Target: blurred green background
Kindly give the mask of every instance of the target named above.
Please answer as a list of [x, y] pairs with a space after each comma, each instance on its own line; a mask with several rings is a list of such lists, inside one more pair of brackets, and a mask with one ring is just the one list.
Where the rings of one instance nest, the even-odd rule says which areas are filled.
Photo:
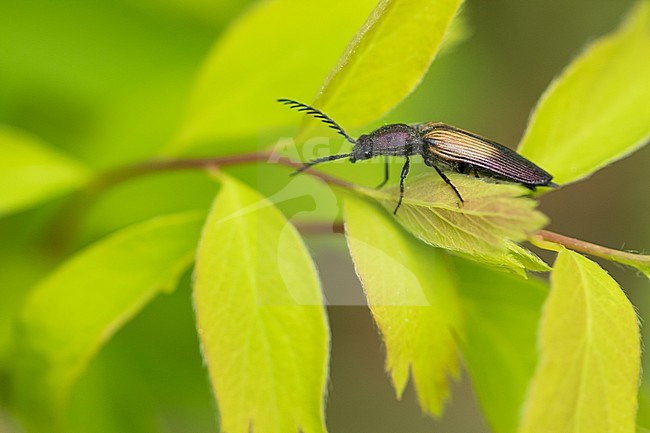
[[[0, 0], [0, 122], [29, 131], [93, 168], [106, 168], [152, 156], [178, 131], [190, 88], [204, 57], [227, 25], [248, 6], [247, 1], [167, 0], [20, 0]], [[468, 0], [463, 9], [471, 36], [436, 60], [420, 88], [385, 118], [385, 122], [445, 121], [514, 147], [523, 133], [529, 113], [550, 81], [593, 39], [615, 29], [634, 2], [625, 0], [570, 0], [488, 1]], [[200, 355], [193, 320], [188, 275], [173, 295], [159, 297], [105, 347], [75, 390], [71, 411], [74, 432], [216, 432], [216, 410]], [[439, 423], [422, 415], [411, 389], [397, 402], [384, 369], [382, 342], [366, 308], [342, 235], [308, 237], [307, 241], [318, 264], [326, 295], [334, 304], [328, 308], [333, 336], [327, 422], [332, 432], [489, 432], [465, 376], [455, 387], [451, 404]], [[77, 248], [119, 227], [162, 213], [207, 206], [217, 188], [201, 173], [175, 173], [140, 179], [112, 190], [89, 211], [70, 247], [57, 242], [69, 221], [50, 222], [63, 200], [0, 219], [0, 397], [6, 393], [7, 344], [12, 316], [29, 287], [57, 263], [68, 248]], [[646, 252], [650, 239], [647, 167], [650, 161], [650, 147], [601, 171], [589, 179], [542, 197], [542, 210], [552, 218], [551, 230], [608, 246]], [[632, 270], [607, 263], [602, 265], [621, 283], [643, 318], [648, 316], [648, 282]], [[18, 431], [6, 411], [0, 407], [0, 433]]]

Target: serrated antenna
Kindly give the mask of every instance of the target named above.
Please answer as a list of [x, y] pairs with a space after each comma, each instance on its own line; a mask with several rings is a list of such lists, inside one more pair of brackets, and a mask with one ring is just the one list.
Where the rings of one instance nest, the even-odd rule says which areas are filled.
[[341, 135], [346, 138], [346, 140], [353, 144], [356, 144], [356, 140], [349, 136], [342, 127], [335, 122], [335, 121], [319, 110], [315, 108], [305, 104], [289, 99], [278, 99], [277, 101], [292, 108], [310, 115], [320, 120], [331, 128], [338, 132]]

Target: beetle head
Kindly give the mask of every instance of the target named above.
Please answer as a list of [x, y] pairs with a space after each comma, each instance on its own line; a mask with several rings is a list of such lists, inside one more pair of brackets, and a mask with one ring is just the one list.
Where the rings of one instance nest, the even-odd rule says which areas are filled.
[[350, 157], [350, 161], [354, 163], [358, 160], [366, 160], [371, 158], [374, 156], [373, 147], [373, 138], [369, 135], [361, 135], [357, 140]]

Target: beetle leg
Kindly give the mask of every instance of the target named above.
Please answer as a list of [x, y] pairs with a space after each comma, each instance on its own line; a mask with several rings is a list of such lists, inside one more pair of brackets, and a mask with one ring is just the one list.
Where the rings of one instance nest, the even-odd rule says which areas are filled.
[[400, 177], [400, 194], [399, 198], [398, 203], [393, 213], [396, 214], [402, 202], [404, 194], [404, 181], [407, 176], [409, 172], [410, 166], [410, 160], [408, 156], [406, 156], [406, 161], [402, 169], [402, 171]]
[[434, 168], [436, 171], [445, 182], [451, 187], [462, 203], [464, 203], [464, 200], [457, 189], [452, 183], [449, 179], [438, 167], [434, 166]]
[[376, 189], [380, 189], [381, 188], [388, 182], [389, 178], [389, 163], [388, 158], [386, 155], [384, 158], [384, 179], [376, 188]]

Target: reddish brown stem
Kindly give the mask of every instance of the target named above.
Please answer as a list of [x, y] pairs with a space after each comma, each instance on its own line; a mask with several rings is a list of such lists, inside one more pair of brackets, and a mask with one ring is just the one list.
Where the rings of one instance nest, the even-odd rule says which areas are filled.
[[[182, 159], [166, 159], [146, 161], [123, 167], [107, 172], [90, 185], [89, 189], [94, 193], [111, 187], [126, 180], [148, 174], [166, 171], [201, 169], [209, 170], [224, 167], [262, 162], [275, 163], [296, 169], [302, 167], [302, 163], [296, 162], [284, 157], [275, 157], [271, 152], [255, 152], [251, 153], [229, 156], [206, 158]], [[352, 189], [354, 185], [340, 179], [312, 169], [308, 169], [304, 172], [321, 179], [326, 183], [348, 189]]]
[[344, 225], [340, 222], [329, 223], [313, 222], [304, 222], [296, 224], [296, 227], [301, 234], [306, 235], [326, 235], [335, 233], [336, 234], [340, 234], [344, 233]]
[[553, 232], [545, 230], [541, 230], [535, 234], [534, 238], [538, 240], [555, 243], [575, 251], [612, 261], [633, 266], [650, 267], [650, 256], [622, 251], [602, 246], [563, 235]]

